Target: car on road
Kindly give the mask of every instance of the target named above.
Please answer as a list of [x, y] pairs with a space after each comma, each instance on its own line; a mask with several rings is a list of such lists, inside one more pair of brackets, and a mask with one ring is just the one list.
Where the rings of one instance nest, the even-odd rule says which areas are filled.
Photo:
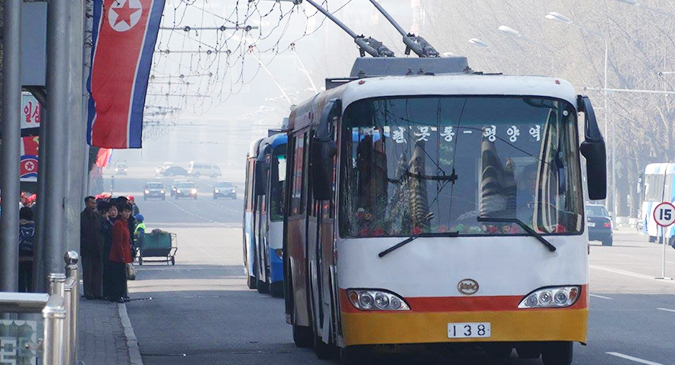
[[186, 176], [188, 175], [188, 171], [184, 168], [179, 166], [173, 166], [169, 167], [161, 173], [161, 175], [166, 176]]
[[118, 162], [115, 166], [115, 174], [120, 175], [127, 175], [128, 166], [127, 165], [125, 162]]
[[588, 232], [589, 236], [589, 241], [601, 241], [603, 246], [612, 246], [613, 243], [611, 218], [604, 205], [596, 204], [587, 204], [586, 207]]
[[214, 186], [213, 193], [213, 198], [214, 200], [219, 197], [223, 197], [227, 198], [236, 199], [236, 189], [234, 185], [228, 182], [219, 182]]
[[148, 200], [150, 198], [159, 198], [164, 201], [166, 197], [166, 191], [163, 183], [159, 182], [149, 182], [145, 184], [144, 193], [144, 200]]
[[188, 181], [185, 181], [177, 183], [175, 193], [175, 199], [182, 197], [186, 197], [196, 199], [198, 198], [198, 191], [197, 186], [192, 182]]
[[200, 162], [191, 161], [188, 167], [187, 171], [190, 176], [198, 177], [205, 176], [213, 178], [217, 178], [222, 176], [219, 166], [213, 164]]
[[170, 196], [173, 197], [175, 196], [176, 188], [177, 190], [177, 185], [182, 182], [186, 182], [190, 180], [179, 178], [175, 179], [174, 179], [170, 186]]

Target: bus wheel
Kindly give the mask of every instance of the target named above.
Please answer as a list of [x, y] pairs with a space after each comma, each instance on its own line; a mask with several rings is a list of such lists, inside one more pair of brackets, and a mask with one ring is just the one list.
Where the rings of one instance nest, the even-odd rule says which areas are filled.
[[542, 348], [542, 360], [544, 365], [571, 365], [573, 358], [573, 342], [552, 342], [550, 343], [545, 343]]
[[282, 298], [284, 297], [284, 294], [283, 281], [278, 281], [276, 282], [272, 282], [270, 285], [270, 292], [273, 297]]
[[323, 360], [325, 359], [329, 359], [332, 357], [333, 353], [331, 346], [325, 343], [319, 335], [315, 335], [313, 345], [315, 352], [318, 358]]
[[257, 283], [256, 278], [252, 276], [248, 276], [247, 283], [248, 288], [251, 289], [256, 289], [256, 285]]
[[259, 293], [264, 294], [268, 293], [269, 291], [269, 285], [268, 283], [258, 279], [257, 282], [257, 289]]
[[314, 342], [314, 336], [313, 332], [310, 327], [300, 326], [293, 324], [293, 339], [296, 346], [300, 348], [308, 348], [313, 346]]
[[368, 358], [369, 352], [367, 347], [359, 346], [347, 346], [349, 347], [340, 348], [339, 354], [340, 358], [340, 365], [355, 365], [368, 364]]

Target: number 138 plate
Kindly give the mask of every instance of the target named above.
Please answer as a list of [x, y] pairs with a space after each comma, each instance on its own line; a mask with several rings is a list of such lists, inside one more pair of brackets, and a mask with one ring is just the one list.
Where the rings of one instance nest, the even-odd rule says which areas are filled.
[[491, 324], [488, 322], [483, 322], [481, 323], [448, 323], [448, 338], [487, 338], [491, 337]]

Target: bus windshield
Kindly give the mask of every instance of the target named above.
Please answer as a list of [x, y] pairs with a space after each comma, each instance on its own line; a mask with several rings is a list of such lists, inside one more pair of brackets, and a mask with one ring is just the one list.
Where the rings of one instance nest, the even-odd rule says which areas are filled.
[[274, 148], [272, 156], [272, 167], [270, 173], [271, 188], [270, 201], [271, 213], [270, 217], [271, 221], [283, 221], [284, 197], [284, 193], [285, 186], [284, 186], [286, 171], [286, 144], [281, 144]]
[[568, 101], [538, 97], [429, 96], [380, 98], [357, 101], [346, 108], [341, 129], [341, 170], [339, 223], [341, 237], [409, 236], [443, 234], [456, 231], [461, 235], [523, 235], [527, 234], [517, 223], [490, 223], [490, 219], [520, 220], [537, 232], [543, 234], [579, 234], [583, 228], [584, 209], [580, 173], [575, 109]]

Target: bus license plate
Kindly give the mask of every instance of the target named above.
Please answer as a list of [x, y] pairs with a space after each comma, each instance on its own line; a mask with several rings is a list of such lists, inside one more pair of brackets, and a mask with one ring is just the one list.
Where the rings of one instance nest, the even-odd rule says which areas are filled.
[[448, 323], [448, 338], [487, 338], [491, 337], [491, 324], [488, 322], [483, 322], [481, 323]]

